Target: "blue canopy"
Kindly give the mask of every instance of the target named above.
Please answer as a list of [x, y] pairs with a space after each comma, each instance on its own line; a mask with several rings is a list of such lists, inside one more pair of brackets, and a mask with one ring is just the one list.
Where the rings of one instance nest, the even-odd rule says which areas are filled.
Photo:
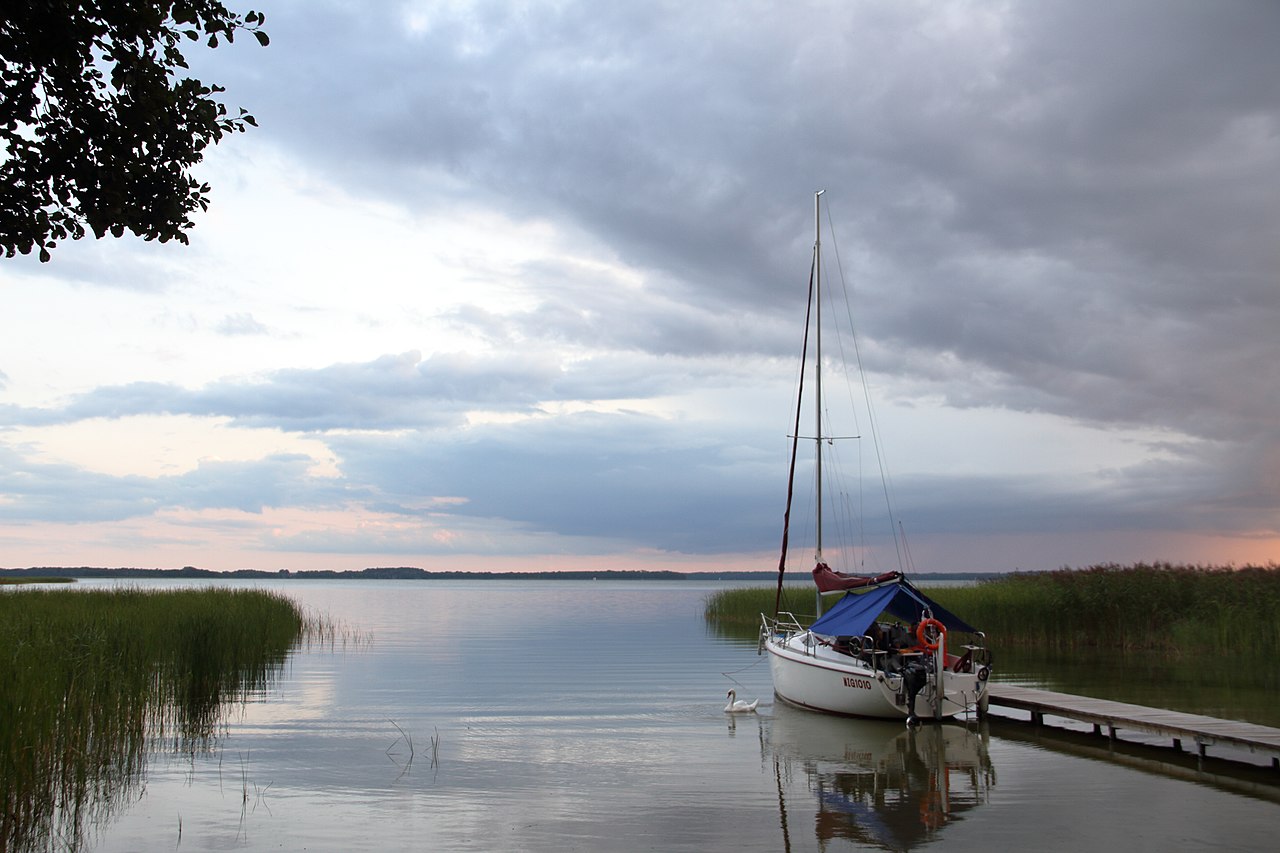
[[901, 580], [896, 583], [878, 587], [865, 592], [850, 592], [810, 626], [813, 632], [827, 636], [864, 636], [871, 625], [881, 613], [886, 611], [904, 621], [914, 623], [921, 619], [925, 608], [949, 630], [975, 632], [974, 628], [929, 598], [905, 580]]

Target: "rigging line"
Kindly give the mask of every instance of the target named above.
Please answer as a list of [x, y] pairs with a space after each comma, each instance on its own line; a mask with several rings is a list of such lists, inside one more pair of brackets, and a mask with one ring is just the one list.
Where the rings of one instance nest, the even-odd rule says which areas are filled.
[[[850, 520], [852, 516], [849, 500], [850, 489], [844, 474], [845, 469], [840, 463], [841, 452], [836, 443], [837, 438], [852, 439], [861, 438], [861, 434], [849, 435], [836, 435], [836, 421], [832, 417], [832, 411], [827, 405], [823, 410], [823, 421], [828, 425], [822, 440], [826, 443], [832, 464], [827, 466], [826, 475], [833, 488], [829, 488], [824, 494], [828, 496], [832, 512], [837, 524], [842, 525], [841, 543], [861, 542], [859, 538], [852, 537]], [[840, 354], [840, 365], [850, 364], [845, 352], [844, 333], [837, 322], [831, 330], [836, 333], [836, 344]], [[855, 426], [861, 432], [857, 409], [852, 403], [852, 393], [849, 397], [850, 409]], [[832, 316], [836, 316], [836, 302], [832, 295], [832, 287], [826, 289], [828, 303], [832, 310]], [[848, 372], [846, 368], [843, 372], [846, 378]], [[861, 451], [859, 447], [859, 463], [861, 459]], [[850, 389], [846, 382], [846, 393]], [[829, 395], [823, 402], [829, 402]]]
[[[865, 506], [863, 501], [862, 452], [860, 444], [858, 454], [859, 467], [857, 484], [858, 490], [858, 512], [852, 512], [849, 498], [851, 491], [846, 477], [842, 476], [845, 470], [839, 462], [840, 454], [836, 439], [862, 439], [862, 430], [849, 379], [848, 365], [852, 362], [847, 357], [843, 330], [840, 323], [834, 323], [829, 330], [835, 333], [842, 375], [846, 380], [845, 387], [849, 409], [855, 428], [856, 435], [840, 436], [834, 434], [835, 424], [828, 404], [832, 396], [824, 397], [823, 418], [829, 432], [823, 436], [832, 464], [823, 471], [837, 488], [826, 489], [823, 494], [829, 498], [830, 516], [843, 531], [839, 541], [846, 560], [854, 556], [848, 552], [852, 545], [866, 547], [865, 518]], [[819, 288], [819, 293], [824, 293], [833, 317], [838, 316], [833, 287]], [[848, 299], [846, 283], [842, 274], [840, 280], [847, 304]], [[823, 270], [821, 283], [825, 285], [829, 279]], [[855, 517], [857, 534], [853, 532]], [[828, 210], [828, 226], [830, 230], [830, 215]], [[835, 243], [832, 229], [832, 243]]]
[[858, 536], [857, 540], [860, 547], [859, 566], [865, 566], [865, 560], [867, 548], [865, 515], [866, 509], [865, 504], [864, 473], [864, 455], [859, 444], [858, 461], [858, 475], [857, 512]]
[[915, 566], [911, 554], [907, 537], [905, 533], [905, 530], [900, 519], [898, 525], [901, 532], [901, 537], [906, 555], [908, 569], [914, 576], [915, 572]]
[[804, 374], [803, 367], [807, 356], [810, 320], [814, 301], [815, 269], [817, 257], [816, 247], [811, 267], [801, 359], [802, 368], [799, 381], [795, 422], [788, 479], [787, 494], [777, 587], [775, 598], [774, 616], [775, 620], [779, 612], [788, 547], [790, 517], [794, 491], [794, 481], [797, 452], [799, 441], [801, 412], [803, 397]]
[[848, 289], [839, 250], [839, 244], [835, 237], [834, 227], [829, 202], [827, 208], [828, 228], [832, 235], [831, 241], [836, 258], [837, 268], [845, 298], [845, 307], [850, 329], [850, 334], [860, 377], [862, 381], [863, 392], [872, 439], [881, 476], [881, 481], [890, 518], [890, 531], [893, 538], [900, 571], [904, 568], [903, 546], [899, 538], [899, 532], [896, 527], [890, 480], [885, 459], [885, 453], [880, 440], [880, 432], [861, 356], [857, 332], [852, 320], [852, 310], [848, 295]]
[[[860, 470], [852, 476], [854, 483], [849, 482], [840, 442], [829, 441], [828, 451], [832, 464], [827, 481], [832, 487], [826, 493], [831, 496], [832, 515], [837, 532], [836, 540], [846, 562], [851, 562], [856, 553], [849, 550], [856, 546], [865, 546], [865, 537]], [[857, 453], [859, 469], [862, 463], [862, 452]]]

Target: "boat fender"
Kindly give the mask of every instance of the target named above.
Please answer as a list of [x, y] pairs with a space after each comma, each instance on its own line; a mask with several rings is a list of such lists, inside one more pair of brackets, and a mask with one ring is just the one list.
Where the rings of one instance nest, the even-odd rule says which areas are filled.
[[[946, 629], [942, 622], [933, 618], [926, 618], [919, 623], [916, 633], [918, 641], [923, 648], [929, 651], [934, 651], [938, 649], [941, 638], [945, 635]], [[931, 638], [928, 630], [931, 626], [937, 633]]]

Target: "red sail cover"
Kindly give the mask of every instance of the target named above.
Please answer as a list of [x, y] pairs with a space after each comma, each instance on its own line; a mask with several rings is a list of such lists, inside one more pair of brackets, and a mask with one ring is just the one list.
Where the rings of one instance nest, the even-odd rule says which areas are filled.
[[897, 580], [903, 575], [897, 571], [892, 571], [873, 577], [845, 574], [834, 570], [824, 563], [818, 563], [812, 573], [816, 584], [820, 592], [832, 592], [859, 588]]

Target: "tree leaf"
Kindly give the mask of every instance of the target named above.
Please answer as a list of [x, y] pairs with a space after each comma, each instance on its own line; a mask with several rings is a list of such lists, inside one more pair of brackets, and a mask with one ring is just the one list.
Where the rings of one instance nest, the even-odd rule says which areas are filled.
[[[0, 254], [33, 253], [47, 263], [59, 242], [92, 234], [122, 237], [126, 230], [145, 239], [185, 241], [181, 232], [192, 227], [191, 215], [208, 204], [192, 187], [190, 170], [201, 162], [205, 150], [229, 132], [244, 132], [257, 121], [243, 109], [239, 120], [224, 120], [227, 108], [218, 98], [223, 89], [174, 72], [188, 67], [180, 46], [204, 40], [212, 49], [238, 29], [252, 32], [262, 46], [270, 41], [256, 29], [265, 17], [255, 10], [247, 20], [226, 9], [222, 0], [166, 0], [162, 3], [54, 3], [46, 1], [26, 4], [40, 27], [5, 27], [0, 48], [0, 159], [0, 186], [5, 191], [0, 211]], [[27, 19], [4, 8], [3, 21]], [[57, 68], [57, 76], [42, 73], [40, 68]]]

